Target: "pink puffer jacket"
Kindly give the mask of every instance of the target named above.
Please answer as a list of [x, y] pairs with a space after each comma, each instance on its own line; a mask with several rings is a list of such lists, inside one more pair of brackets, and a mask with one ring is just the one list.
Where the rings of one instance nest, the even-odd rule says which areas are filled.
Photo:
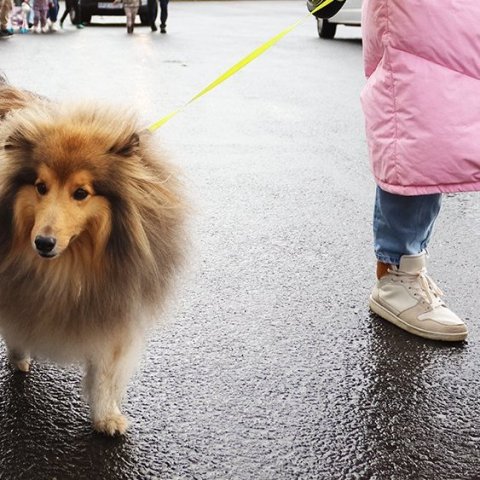
[[365, 115], [367, 136], [373, 172], [377, 183], [383, 189], [392, 193], [407, 195], [480, 190], [480, 0], [364, 0], [363, 15], [363, 41], [365, 70], [368, 80], [362, 94], [362, 103]]

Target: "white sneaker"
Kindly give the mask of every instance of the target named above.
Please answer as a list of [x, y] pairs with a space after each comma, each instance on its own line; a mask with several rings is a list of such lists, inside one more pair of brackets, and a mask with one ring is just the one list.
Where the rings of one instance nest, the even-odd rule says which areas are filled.
[[49, 26], [50, 31], [55, 32], [59, 31], [58, 30], [58, 27], [56, 22], [51, 22]]
[[462, 320], [446, 306], [440, 298], [443, 294], [433, 281], [426, 273], [426, 254], [423, 252], [417, 255], [405, 255], [401, 257], [399, 267], [391, 267], [386, 275], [379, 280], [374, 288], [369, 301], [370, 308], [378, 315], [410, 333], [429, 339], [448, 341], [463, 341], [467, 336], [468, 332], [466, 326]]
[[33, 28], [33, 33], [41, 33], [41, 26], [39, 25], [35, 26]]
[[48, 33], [49, 31], [49, 29], [47, 25], [43, 26], [45, 27], [41, 27], [41, 32], [44, 33]]

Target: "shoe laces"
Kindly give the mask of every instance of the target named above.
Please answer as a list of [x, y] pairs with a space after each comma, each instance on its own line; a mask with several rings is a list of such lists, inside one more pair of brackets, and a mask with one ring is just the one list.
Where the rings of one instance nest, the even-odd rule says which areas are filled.
[[418, 273], [412, 273], [404, 272], [395, 267], [393, 267], [388, 269], [388, 273], [392, 274], [400, 279], [403, 284], [404, 280], [417, 287], [416, 289], [427, 303], [433, 307], [442, 306], [445, 304], [440, 297], [444, 295], [443, 291], [439, 288], [430, 276], [426, 272], [426, 268], [422, 268]]

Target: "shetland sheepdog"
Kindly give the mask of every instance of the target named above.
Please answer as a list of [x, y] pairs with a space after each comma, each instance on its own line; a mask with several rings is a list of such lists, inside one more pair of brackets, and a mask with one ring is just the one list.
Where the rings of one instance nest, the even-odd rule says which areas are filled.
[[184, 221], [186, 208], [178, 173], [163, 157], [150, 133], [140, 130], [136, 116], [125, 110], [89, 104], [68, 106], [55, 103], [11, 85], [2, 77], [0, 81], [0, 333], [4, 340], [12, 368], [28, 373], [32, 358], [82, 364], [85, 370], [84, 391], [89, 403], [94, 429], [109, 435], [124, 434], [129, 423], [120, 410], [121, 400], [143, 345], [146, 331], [162, 312], [184, 256]]

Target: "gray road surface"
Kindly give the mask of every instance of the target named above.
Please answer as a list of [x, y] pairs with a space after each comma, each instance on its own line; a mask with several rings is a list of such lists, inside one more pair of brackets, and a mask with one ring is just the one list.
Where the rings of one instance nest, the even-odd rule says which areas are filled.
[[[431, 247], [431, 273], [447, 293], [452, 307], [468, 322], [471, 333], [466, 344], [446, 346], [410, 337], [368, 313], [367, 299], [375, 275], [370, 233], [374, 186], [368, 168], [359, 95], [363, 82], [360, 29], [341, 27], [336, 41], [319, 41], [312, 19], [235, 77], [173, 119], [158, 133], [175, 162], [184, 169], [196, 212], [191, 231], [193, 247], [189, 271], [165, 326], [153, 334], [139, 371], [131, 385], [125, 407], [134, 424], [125, 439], [107, 439], [93, 433], [80, 392], [79, 370], [36, 363], [28, 376], [14, 375], [6, 365], [4, 347], [0, 351], [0, 480], [149, 479], [288, 480], [292, 479], [461, 480], [480, 478], [479, 356], [478, 297], [480, 204], [476, 195], [448, 196]], [[304, 1], [264, 1], [171, 3], [168, 35], [153, 34], [144, 26], [128, 38], [123, 26], [98, 24], [79, 31], [68, 25], [62, 34], [19, 36], [0, 43], [1, 66], [12, 82], [56, 99], [77, 100], [92, 98], [135, 106], [146, 125], [182, 104], [242, 56], [305, 13]]]

